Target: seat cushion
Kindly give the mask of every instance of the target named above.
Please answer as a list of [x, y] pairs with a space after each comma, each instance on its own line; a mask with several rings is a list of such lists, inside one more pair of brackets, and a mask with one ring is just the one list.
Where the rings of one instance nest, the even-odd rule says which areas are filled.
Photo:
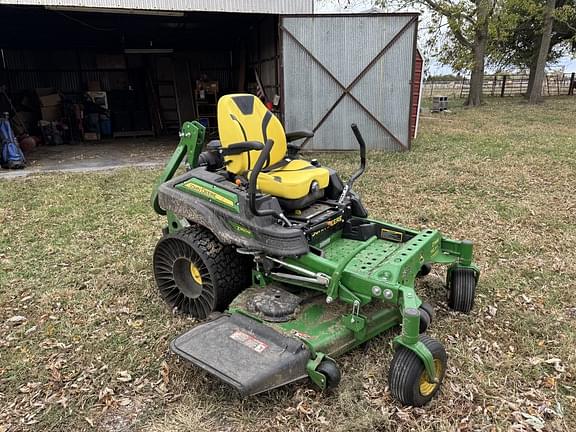
[[258, 177], [257, 187], [261, 192], [275, 196], [280, 198], [296, 200], [307, 196], [310, 192], [312, 182], [317, 181], [320, 190], [326, 188], [329, 183], [329, 173], [328, 169], [311, 165], [308, 161], [302, 160], [292, 160], [280, 168], [267, 172], [261, 172]]

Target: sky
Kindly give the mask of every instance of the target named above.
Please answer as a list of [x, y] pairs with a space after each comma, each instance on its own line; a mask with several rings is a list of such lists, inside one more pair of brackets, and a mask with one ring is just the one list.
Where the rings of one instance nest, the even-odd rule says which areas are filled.
[[[374, 6], [372, 0], [315, 0], [315, 13], [346, 13], [363, 12], [369, 10]], [[428, 19], [424, 13], [420, 20], [419, 45], [423, 54], [427, 61], [427, 70], [430, 75], [442, 75], [454, 73], [451, 67], [442, 64], [429, 57], [424, 49], [426, 32], [422, 30], [426, 27]], [[576, 59], [569, 57], [563, 57], [557, 63], [548, 65], [549, 69], [556, 71], [563, 69], [564, 73], [569, 73], [576, 72]], [[496, 71], [488, 71], [488, 73]]]

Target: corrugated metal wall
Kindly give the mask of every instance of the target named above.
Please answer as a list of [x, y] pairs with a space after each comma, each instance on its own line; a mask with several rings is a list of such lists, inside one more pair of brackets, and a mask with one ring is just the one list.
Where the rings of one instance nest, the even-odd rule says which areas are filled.
[[283, 14], [306, 14], [313, 13], [313, 6], [314, 0], [121, 0], [4, 0], [0, 0], [0, 4], [17, 5], [56, 6], [102, 8], [172, 11], [202, 11], [225, 12], [256, 13]]
[[[142, 71], [145, 67], [142, 61], [142, 55], [132, 55], [114, 54], [126, 59], [127, 66], [113, 69], [99, 67], [97, 60], [102, 53], [94, 51], [64, 50], [41, 51], [35, 50], [12, 50], [3, 50], [5, 68], [0, 65], [0, 82], [7, 84], [10, 91], [14, 92], [44, 87], [56, 88], [65, 93], [83, 91], [88, 81], [99, 81], [103, 91], [108, 91], [119, 88], [124, 88], [128, 80], [130, 70]], [[212, 80], [218, 80], [222, 91], [228, 91], [234, 87], [230, 62], [230, 51], [215, 50], [213, 51], [200, 51], [179, 53], [183, 56], [192, 59], [190, 66], [191, 79], [195, 81], [205, 74]]]
[[283, 17], [281, 23], [285, 119], [287, 130], [314, 129], [316, 136], [306, 144], [306, 149], [325, 150], [350, 150], [358, 147], [350, 128], [351, 123], [357, 123], [370, 149], [399, 150], [409, 149], [411, 140], [410, 126], [411, 92], [416, 48], [417, 14], [373, 14], [351, 16], [339, 15], [304, 17]]
[[0, 68], [0, 78], [8, 87], [11, 92], [15, 92], [45, 87], [55, 88], [65, 93], [71, 93], [83, 90], [88, 81], [99, 81], [103, 91], [108, 91], [122, 87], [128, 80], [128, 72], [125, 68], [111, 69], [98, 68], [97, 63], [98, 53], [85, 51], [65, 50], [40, 51], [36, 50], [3, 50], [5, 68]]

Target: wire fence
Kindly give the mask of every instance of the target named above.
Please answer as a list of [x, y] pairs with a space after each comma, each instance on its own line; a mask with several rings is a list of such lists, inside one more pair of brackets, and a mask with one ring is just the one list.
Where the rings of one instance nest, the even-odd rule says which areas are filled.
[[[485, 75], [483, 83], [483, 95], [500, 97], [515, 96], [520, 96], [527, 93], [529, 77], [528, 75], [513, 75], [500, 74], [496, 75]], [[459, 80], [445, 81], [425, 81], [424, 86], [423, 97], [443, 96], [447, 96], [463, 98], [467, 98], [470, 87], [470, 81], [467, 77]], [[548, 74], [543, 82], [543, 90], [542, 94], [545, 96], [561, 96], [566, 95], [571, 96], [575, 94], [576, 90], [576, 73], [560, 73], [556, 74]]]

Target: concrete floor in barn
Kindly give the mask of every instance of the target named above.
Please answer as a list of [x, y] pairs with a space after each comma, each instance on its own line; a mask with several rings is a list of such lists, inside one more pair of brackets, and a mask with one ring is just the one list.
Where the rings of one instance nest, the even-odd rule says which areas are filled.
[[26, 169], [14, 170], [0, 169], [0, 179], [16, 178], [39, 173], [62, 172], [85, 172], [109, 170], [127, 167], [159, 167], [165, 164], [180, 140], [175, 133], [174, 137], [148, 138], [122, 138], [91, 143], [85, 143], [74, 145], [41, 146], [30, 152], [27, 156], [27, 165]]

